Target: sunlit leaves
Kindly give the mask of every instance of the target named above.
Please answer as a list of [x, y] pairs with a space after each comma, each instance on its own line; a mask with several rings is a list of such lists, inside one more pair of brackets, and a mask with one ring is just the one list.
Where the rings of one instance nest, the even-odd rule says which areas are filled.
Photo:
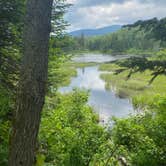
[[95, 153], [97, 153], [99, 146], [107, 139], [107, 135], [103, 128], [98, 124], [98, 117], [86, 103], [88, 99], [88, 93], [86, 92], [75, 89], [74, 91], [69, 94], [56, 96], [59, 98], [57, 104], [55, 108], [50, 110], [45, 110], [43, 117], [40, 135], [41, 152], [43, 151], [46, 158], [45, 163], [51, 163], [55, 165], [75, 166], [78, 165], [83, 166], [88, 164], [92, 158]]

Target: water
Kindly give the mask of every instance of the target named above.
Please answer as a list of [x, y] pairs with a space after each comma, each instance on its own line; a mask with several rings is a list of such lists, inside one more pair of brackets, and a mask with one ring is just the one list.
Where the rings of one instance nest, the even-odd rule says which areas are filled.
[[[72, 91], [72, 89], [76, 87], [82, 89], [90, 90], [90, 95], [88, 103], [92, 106], [93, 106], [94, 110], [99, 113], [100, 117], [101, 120], [106, 122], [113, 116], [122, 118], [128, 116], [133, 113], [133, 107], [129, 99], [124, 99], [120, 98], [116, 95], [114, 90], [106, 90], [105, 87], [105, 83], [100, 77], [101, 72], [98, 70], [98, 66], [94, 66], [92, 67], [87, 67], [80, 69], [82, 68], [77, 69], [77, 77], [73, 78], [70, 85], [69, 86], [60, 88], [60, 92], [65, 93]], [[107, 61], [114, 60], [115, 60], [115, 58], [110, 56], [106, 58], [102, 55], [97, 55], [93, 57], [89, 58], [90, 55], [88, 55], [88, 60], [85, 58], [84, 57], [84, 61], [89, 61], [89, 60], [95, 62], [103, 61], [105, 62], [107, 58]], [[87, 55], [83, 56], [86, 57]]]
[[87, 54], [82, 54], [80, 57], [80, 55], [73, 58], [74, 61], [77, 62], [95, 62], [99, 63], [102, 62], [106, 62], [113, 61], [119, 59], [123, 59], [129, 57], [129, 55], [122, 55], [124, 56], [120, 55], [112, 56], [104, 54], [99, 54], [85, 53]]

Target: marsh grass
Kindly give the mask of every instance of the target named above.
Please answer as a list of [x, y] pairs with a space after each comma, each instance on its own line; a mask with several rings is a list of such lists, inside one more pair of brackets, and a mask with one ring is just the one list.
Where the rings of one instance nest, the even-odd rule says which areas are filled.
[[69, 67], [78, 68], [83, 68], [87, 67], [94, 66], [98, 65], [100, 63], [92, 62], [78, 62], [70, 61], [72, 62], [68, 62], [66, 65]]
[[[100, 77], [106, 82], [106, 85], [107, 89], [112, 86], [116, 87], [116, 92], [119, 97], [127, 97], [132, 98], [133, 104], [136, 108], [140, 107], [142, 108], [146, 106], [146, 105], [150, 105], [151, 102], [154, 101], [156, 94], [162, 95], [166, 95], [166, 76], [162, 75], [158, 76], [151, 85], [150, 83], [149, 85], [149, 81], [152, 77], [152, 71], [148, 70], [147, 70], [144, 72], [138, 72], [132, 75], [130, 79], [127, 79], [127, 75], [129, 74], [129, 70], [126, 70], [126, 71], [119, 73], [121, 74], [107, 73], [102, 73]], [[103, 64], [98, 68], [102, 71], [113, 71], [113, 72], [118, 69], [122, 69], [121, 67], [115, 64]]]

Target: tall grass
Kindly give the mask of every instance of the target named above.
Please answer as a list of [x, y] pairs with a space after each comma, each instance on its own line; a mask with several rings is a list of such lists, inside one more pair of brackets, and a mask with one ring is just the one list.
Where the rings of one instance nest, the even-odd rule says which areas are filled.
[[103, 73], [102, 72], [101, 77], [106, 83], [108, 89], [108, 86], [112, 87], [116, 87], [116, 92], [119, 96], [124, 97], [128, 97], [132, 98], [133, 103], [135, 107], [145, 107], [145, 106], [150, 104], [154, 99], [156, 95], [156, 94], [165, 95], [166, 95], [166, 76], [162, 75], [158, 76], [151, 85], [150, 83], [149, 85], [149, 81], [152, 77], [152, 71], [148, 70], [147, 70], [144, 72], [138, 72], [132, 75], [131, 78], [127, 79], [127, 75], [129, 74], [129, 70], [124, 71], [119, 74], [114, 74], [114, 71], [118, 69], [121, 69], [121, 67], [115, 64], [102, 64], [99, 69], [103, 71], [110, 71], [110, 73]]

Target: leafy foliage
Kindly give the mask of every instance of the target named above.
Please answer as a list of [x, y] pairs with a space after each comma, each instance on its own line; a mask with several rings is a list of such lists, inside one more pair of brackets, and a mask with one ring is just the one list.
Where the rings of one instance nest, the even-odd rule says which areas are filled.
[[166, 97], [162, 97], [158, 96], [157, 100], [153, 102], [151, 111], [145, 112], [136, 116], [125, 119], [114, 119], [114, 126], [111, 130], [111, 140], [107, 142], [100, 147], [100, 153], [96, 154], [93, 160], [93, 164], [104, 166], [107, 165], [111, 166], [118, 165], [119, 162], [128, 165], [135, 165], [144, 166], [149, 165], [156, 166], [162, 166], [166, 164], [165, 152], [166, 148], [165, 139], [166, 135], [166, 124], [164, 118], [166, 115], [165, 113], [166, 105], [165, 106]]
[[[20, 61], [22, 54], [22, 37], [23, 25], [23, 21], [25, 14], [25, 6], [26, 0], [1, 0], [0, 3], [0, 60], [0, 115], [0, 165], [7, 165], [8, 155], [9, 142], [9, 138], [11, 127], [11, 123], [13, 115], [14, 109], [15, 96], [19, 79]], [[56, 11], [53, 10], [53, 18], [54, 23], [59, 21], [58, 27], [54, 27], [54, 32], [60, 32], [60, 28], [64, 27], [66, 25], [61, 26], [63, 22], [63, 15], [67, 6], [65, 3], [65, 0], [60, 1], [58, 0], [56, 5]], [[56, 13], [58, 13], [56, 16], [55, 18]]]
[[[81, 166], [88, 165], [91, 160], [93, 155], [97, 152], [100, 145], [107, 139], [107, 135], [103, 127], [98, 124], [99, 120], [97, 116], [88, 105], [86, 105], [88, 99], [88, 95], [86, 92], [82, 92], [75, 89], [73, 92], [67, 95], [59, 96], [55, 100], [57, 104], [56, 104], [55, 108], [50, 109], [50, 101], [48, 106], [47, 104], [45, 110], [43, 117], [41, 129], [40, 134], [40, 139], [41, 148], [40, 150], [46, 157], [45, 163], [51, 163], [56, 166], [56, 165], [75, 166], [79, 165]], [[54, 100], [51, 101], [54, 103]]]
[[7, 161], [8, 152], [9, 138], [11, 125], [11, 121], [12, 115], [11, 113], [13, 108], [13, 104], [11, 98], [12, 98], [12, 94], [6, 90], [2, 87], [0, 86], [0, 118], [0, 165], [7, 165], [8, 159]]
[[158, 18], [153, 18], [153, 19], [142, 21], [140, 20], [133, 24], [124, 26], [125, 27], [133, 28], [134, 27], [138, 27], [139, 25], [140, 29], [146, 29], [144, 30], [149, 31], [153, 32], [151, 34], [155, 39], [163, 41], [166, 41], [165, 34], [166, 36], [166, 18], [164, 18], [160, 20], [156, 19]]
[[1, 21], [0, 28], [0, 84], [6, 88], [10, 90], [13, 90], [16, 82], [14, 81], [17, 81], [18, 68], [19, 69], [18, 65], [20, 57], [21, 43], [22, 27], [24, 11], [24, 1], [14, 0], [15, 1], [7, 0], [2, 0], [0, 3], [0, 8], [2, 9], [0, 12], [0, 23]]
[[57, 37], [62, 35], [63, 34], [66, 27], [67, 25], [68, 27], [68, 23], [64, 20], [64, 15], [67, 11], [67, 9], [72, 5], [67, 3], [66, 4], [66, 0], [54, 0], [53, 3], [52, 18], [52, 28], [53, 36], [56, 36]]
[[[118, 61], [117, 64], [122, 67], [124, 67], [125, 68], [116, 71], [116, 75], [117, 74], [126, 70], [130, 69], [130, 71], [127, 77], [128, 80], [132, 75], [133, 74], [139, 72], [144, 72], [145, 70], [149, 70], [153, 71], [151, 75], [152, 75], [152, 77], [149, 82], [150, 85], [157, 77], [157, 76], [162, 75], [166, 75], [166, 61], [164, 60], [148, 60], [147, 58], [143, 57], [131, 57], [131, 58], [123, 60], [124, 61]], [[163, 57], [165, 52], [159, 52], [158, 55]]]
[[24, 0], [20, 1], [21, 0], [1, 0], [0, 5], [0, 60], [0, 165], [7, 165], [9, 139], [11, 124], [12, 114], [14, 102], [14, 96], [18, 79], [19, 63], [20, 58], [21, 54], [21, 45], [22, 25], [22, 21], [24, 14]]

